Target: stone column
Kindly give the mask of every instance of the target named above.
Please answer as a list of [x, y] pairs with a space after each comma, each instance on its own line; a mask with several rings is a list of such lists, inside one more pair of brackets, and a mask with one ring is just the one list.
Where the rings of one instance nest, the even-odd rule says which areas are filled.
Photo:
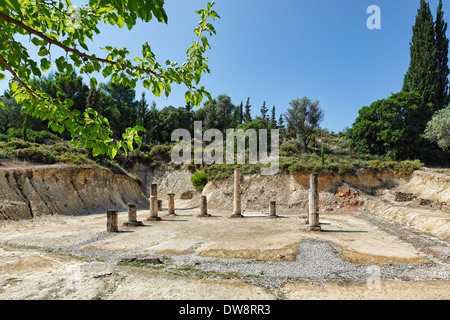
[[126, 222], [122, 225], [127, 226], [143, 226], [143, 224], [141, 221], [137, 221], [137, 218], [136, 205], [132, 203], [131, 203], [129, 204], [128, 205], [128, 222]]
[[160, 221], [161, 219], [162, 218], [158, 217], [158, 199], [157, 195], [158, 193], [157, 188], [157, 184], [152, 184], [151, 186], [150, 205], [150, 217], [146, 220], [149, 221]]
[[312, 173], [310, 177], [309, 203], [308, 224], [308, 231], [321, 231], [319, 220], [319, 206], [318, 208], [319, 203], [318, 180], [318, 173]]
[[118, 232], [118, 210], [107, 210], [107, 232]]
[[168, 202], [168, 216], [176, 216], [175, 211], [175, 194], [173, 193], [169, 193], [171, 194], [168, 194], [169, 199]]
[[241, 207], [241, 168], [239, 167], [235, 167], [234, 170], [234, 205], [233, 214], [230, 218], [241, 218], [243, 217]]
[[200, 213], [201, 211], [200, 215], [197, 216], [199, 217], [211, 217], [211, 216], [207, 211], [207, 197], [205, 196], [201, 196]]
[[158, 211], [162, 211], [162, 200], [159, 200], [157, 201], [158, 205]]
[[270, 201], [269, 213], [269, 217], [272, 218], [276, 218], [278, 217], [276, 213], [276, 201]]
[[157, 197], [155, 196], [150, 196], [150, 217], [146, 220], [149, 221], [160, 221], [161, 219], [162, 218], [158, 217], [158, 208]]

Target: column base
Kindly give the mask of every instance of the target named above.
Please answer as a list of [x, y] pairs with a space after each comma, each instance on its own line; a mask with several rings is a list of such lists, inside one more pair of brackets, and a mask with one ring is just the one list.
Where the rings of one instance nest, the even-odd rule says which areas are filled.
[[123, 223], [123, 226], [131, 226], [133, 227], [144, 226], [143, 222], [141, 221], [136, 221], [134, 222], [127, 222]]
[[231, 218], [241, 218], [245, 217], [241, 214], [234, 214], [229, 217]]
[[164, 216], [168, 217], [175, 217], [179, 215], [176, 214], [168, 214]]
[[161, 221], [161, 218], [159, 217], [151, 217], [145, 220], [149, 221]]
[[308, 231], [321, 232], [322, 230], [320, 226], [316, 227], [308, 226], [307, 229]]
[[279, 216], [278, 215], [270, 216], [269, 214], [268, 218], [279, 218]]
[[202, 214], [197, 216], [198, 218], [202, 218], [211, 217], [211, 214]]

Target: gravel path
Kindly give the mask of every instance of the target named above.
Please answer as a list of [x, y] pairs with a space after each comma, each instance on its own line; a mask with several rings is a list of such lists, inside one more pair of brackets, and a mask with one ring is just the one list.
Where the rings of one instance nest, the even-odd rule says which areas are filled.
[[142, 264], [141, 267], [155, 267], [173, 272], [182, 273], [189, 277], [201, 276], [201, 278], [231, 278], [241, 280], [245, 282], [270, 288], [278, 288], [287, 282], [298, 281], [348, 281], [365, 282], [370, 277], [379, 275], [379, 280], [423, 281], [432, 280], [450, 281], [450, 265], [448, 261], [438, 259], [428, 256], [429, 260], [434, 260], [433, 264], [423, 265], [408, 265], [400, 264], [388, 265], [379, 267], [367, 264], [355, 264], [342, 261], [342, 256], [338, 249], [328, 242], [312, 240], [300, 244], [299, 253], [295, 261], [275, 262], [252, 261], [239, 259], [223, 259], [202, 257], [195, 255], [156, 255], [135, 251], [79, 250], [80, 247], [98, 239], [114, 236], [106, 233], [96, 235], [90, 240], [79, 244], [53, 249], [55, 253], [68, 254], [92, 261], [101, 261], [105, 263], [116, 264], [124, 260], [133, 260], [137, 258], [159, 258], [162, 264], [150, 265]]

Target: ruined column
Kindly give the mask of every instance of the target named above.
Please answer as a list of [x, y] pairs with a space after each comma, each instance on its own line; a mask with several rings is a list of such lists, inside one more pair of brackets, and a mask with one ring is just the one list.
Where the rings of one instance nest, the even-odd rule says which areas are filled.
[[162, 200], [159, 200], [157, 201], [158, 205], [158, 211], [162, 211]]
[[107, 232], [118, 232], [118, 210], [107, 210]]
[[243, 217], [241, 209], [241, 168], [239, 167], [235, 167], [234, 170], [234, 205], [233, 214], [230, 218], [241, 218]]
[[276, 213], [276, 201], [270, 201], [269, 213], [269, 217], [272, 218], [276, 218], [278, 217]]
[[169, 199], [168, 202], [168, 216], [176, 216], [175, 211], [175, 194], [173, 193], [169, 193], [171, 194], [168, 194]]
[[129, 205], [128, 203], [128, 222], [123, 223], [124, 226], [143, 226], [143, 224], [141, 221], [137, 221], [137, 217], [136, 206], [134, 203], [130, 203]]
[[310, 177], [309, 203], [308, 222], [308, 231], [321, 231], [319, 220], [319, 202], [318, 179], [318, 173], [312, 173]]
[[155, 196], [150, 196], [150, 217], [146, 220], [149, 221], [160, 221], [161, 219], [162, 218], [158, 217], [158, 208], [157, 197]]
[[207, 197], [205, 196], [201, 196], [200, 213], [201, 214], [197, 216], [200, 217], [212, 217], [210, 216], [212, 215], [208, 214], [207, 205]]
[[152, 184], [151, 186], [150, 205], [150, 217], [146, 220], [149, 221], [160, 221], [161, 219], [162, 218], [158, 217], [158, 209], [157, 184]]

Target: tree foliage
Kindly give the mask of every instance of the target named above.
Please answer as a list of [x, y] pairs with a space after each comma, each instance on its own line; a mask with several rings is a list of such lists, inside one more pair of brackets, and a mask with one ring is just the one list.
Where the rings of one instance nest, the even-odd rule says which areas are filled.
[[[76, 148], [80, 143], [83, 147], [93, 149], [93, 155], [106, 154], [112, 158], [119, 152], [133, 150], [133, 143], [140, 145], [142, 141], [138, 133], [145, 129], [141, 126], [126, 128], [118, 140], [114, 138], [108, 119], [100, 115], [93, 107], [78, 111], [74, 101], [59, 91], [56, 98], [47, 92], [33, 86], [33, 77], [40, 77], [54, 65], [60, 73], [70, 73], [77, 69], [80, 73], [89, 75], [91, 88], [96, 88], [98, 84], [95, 75], [99, 73], [116, 85], [122, 85], [133, 89], [139, 80], [156, 96], [170, 94], [172, 84], [183, 84], [187, 87], [186, 100], [197, 106], [201, 104], [202, 98], [210, 96], [203, 86], [199, 87], [202, 74], [209, 71], [207, 59], [204, 55], [209, 47], [208, 36], [215, 34], [215, 29], [209, 20], [219, 18], [213, 8], [214, 2], [208, 4], [206, 9], [196, 11], [201, 18], [199, 24], [194, 31], [197, 39], [187, 51], [186, 60], [182, 65], [171, 61], [163, 63], [157, 61], [156, 57], [148, 43], [143, 43], [141, 55], [130, 59], [130, 53], [127, 49], [108, 46], [104, 48], [106, 57], [102, 58], [89, 53], [88, 40], [94, 40], [94, 36], [100, 33], [98, 24], [102, 22], [121, 28], [126, 27], [130, 30], [140, 21], [148, 22], [155, 19], [163, 24], [168, 22], [163, 0], [127, 0], [121, 1], [89, 0], [89, 6], [76, 8], [76, 16], [70, 0], [8, 0], [0, 2], [0, 36], [2, 43], [0, 50], [0, 81], [6, 78], [4, 71], [9, 73], [12, 77], [9, 88], [17, 103], [23, 106], [22, 112], [45, 121], [55, 131], [62, 133], [66, 131], [73, 137], [72, 143]], [[37, 47], [39, 57], [38, 61], [32, 58], [23, 44], [16, 40], [19, 35], [29, 36], [31, 44]], [[58, 56], [58, 51], [52, 48], [63, 49], [63, 54]]]
[[441, 0], [440, 1], [437, 10], [437, 14], [435, 26], [436, 36], [436, 51], [438, 67], [437, 74], [437, 78], [438, 83], [437, 88], [437, 104], [439, 109], [446, 107], [449, 103], [449, 98], [448, 94], [449, 86], [449, 82], [448, 78], [450, 72], [448, 64], [449, 60], [448, 56], [449, 52], [449, 40], [446, 35], [448, 27], [448, 23], [443, 20], [444, 13], [442, 9], [443, 5]]
[[430, 140], [437, 143], [439, 147], [445, 150], [450, 148], [450, 107], [446, 108], [435, 113], [433, 117], [428, 124], [425, 133], [425, 137]]
[[350, 131], [350, 135], [354, 144], [359, 147], [364, 152], [368, 152], [379, 155], [388, 155], [400, 159], [412, 159], [425, 156], [428, 149], [428, 144], [423, 136], [426, 125], [432, 114], [432, 104], [426, 104], [420, 94], [413, 92], [401, 92], [391, 96], [387, 99], [382, 99], [371, 104], [370, 107], [364, 107], [359, 111], [359, 115]]
[[404, 78], [403, 91], [412, 92], [418, 92], [423, 96], [426, 103], [431, 102], [435, 111], [445, 108], [448, 104], [449, 96], [448, 98], [449, 82], [448, 52], [449, 41], [446, 35], [448, 25], [444, 20], [444, 16], [442, 0], [440, 0], [437, 10], [435, 23], [429, 5], [425, 0], [421, 0], [413, 30], [413, 34], [410, 46], [410, 65], [407, 73]]
[[304, 96], [302, 99], [294, 99], [289, 103], [292, 108], [288, 109], [285, 115], [286, 120], [290, 129], [294, 131], [297, 136], [297, 139], [302, 142], [305, 152], [307, 152], [308, 146], [312, 139], [315, 130], [319, 128], [319, 123], [323, 120], [324, 114], [323, 110], [319, 107], [319, 101], [313, 101]]

